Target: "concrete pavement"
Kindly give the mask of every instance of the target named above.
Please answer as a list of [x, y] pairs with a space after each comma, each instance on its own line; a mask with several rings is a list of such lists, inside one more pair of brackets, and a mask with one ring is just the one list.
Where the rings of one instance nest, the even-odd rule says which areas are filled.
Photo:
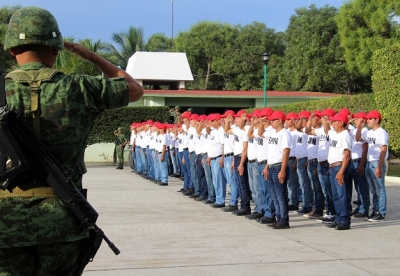
[[253, 221], [227, 213], [186, 197], [176, 191], [182, 187], [183, 181], [173, 178], [169, 178], [169, 186], [161, 187], [134, 174], [128, 166], [123, 170], [117, 170], [112, 166], [88, 166], [88, 172], [84, 177], [84, 187], [89, 189], [88, 198], [99, 214], [98, 225], [122, 252], [116, 257], [104, 241], [93, 262], [87, 266], [84, 275], [88, 276], [121, 275], [288, 275], [400, 275], [400, 182], [395, 178], [387, 178], [388, 212], [385, 223], [366, 222], [362, 219], [352, 219], [351, 231], [339, 231], [330, 229], [315, 220], [307, 219], [292, 212], [290, 214], [290, 230], [274, 230]]

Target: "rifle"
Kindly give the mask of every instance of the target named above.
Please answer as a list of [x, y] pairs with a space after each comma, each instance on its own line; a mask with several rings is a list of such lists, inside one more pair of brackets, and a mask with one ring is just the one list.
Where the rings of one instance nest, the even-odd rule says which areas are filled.
[[[9, 111], [7, 105], [0, 107], [0, 163], [6, 165], [0, 165], [0, 188], [4, 190], [7, 189], [12, 193], [13, 181], [18, 176], [28, 173], [34, 173], [39, 179], [44, 181], [53, 188], [59, 197], [63, 202], [73, 213], [82, 225], [85, 225], [89, 230], [89, 240], [90, 244], [82, 256], [84, 264], [81, 264], [82, 271], [88, 262], [92, 261], [103, 240], [105, 240], [108, 245], [117, 256], [121, 251], [109, 240], [101, 229], [96, 224], [98, 214], [74, 184], [71, 170], [64, 171], [62, 167], [45, 146], [35, 136], [32, 132], [19, 117], [18, 113]], [[4, 94], [4, 89], [2, 92], [0, 86], [0, 94]]]

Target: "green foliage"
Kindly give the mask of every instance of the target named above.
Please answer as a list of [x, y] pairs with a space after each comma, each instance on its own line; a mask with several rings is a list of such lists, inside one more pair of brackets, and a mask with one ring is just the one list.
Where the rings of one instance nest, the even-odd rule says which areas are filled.
[[137, 51], [143, 50], [145, 45], [144, 38], [144, 32], [142, 28], [138, 27], [138, 28], [130, 26], [127, 32], [118, 33], [114, 33], [112, 36], [113, 41], [118, 45], [119, 50], [113, 45], [109, 43], [107, 44], [108, 52], [110, 52], [110, 61], [125, 70], [127, 66], [129, 58]]
[[337, 13], [337, 8], [326, 6], [319, 9], [312, 5], [308, 8], [301, 8], [296, 10], [296, 14], [290, 18], [290, 22], [285, 34], [287, 46], [286, 52], [281, 64], [276, 68], [271, 69], [273, 74], [275, 69], [279, 69], [279, 72], [275, 73], [278, 77], [278, 82], [273, 89], [279, 90], [302, 91], [334, 92], [337, 93], [348, 93], [349, 89], [349, 77], [346, 71], [345, 64], [343, 57], [343, 50], [340, 45], [337, 27], [334, 19]]
[[103, 112], [95, 122], [89, 136], [87, 143], [88, 146], [92, 144], [98, 143], [109, 142], [113, 142], [115, 137], [113, 133], [118, 127], [123, 127], [123, 133], [128, 137], [130, 137], [130, 124], [133, 122], [141, 122], [146, 121], [150, 119], [154, 121], [166, 122], [170, 119], [169, 112], [169, 107], [165, 106], [159, 107], [126, 107], [114, 110], [107, 110]]
[[375, 96], [371, 93], [366, 94], [360, 94], [352, 96], [340, 96], [335, 98], [327, 99], [315, 100], [304, 102], [300, 102], [293, 104], [273, 107], [274, 110], [281, 110], [286, 113], [291, 112], [299, 112], [303, 110], [313, 111], [316, 110], [322, 110], [326, 108], [331, 108], [335, 110], [339, 110], [343, 108], [347, 108], [354, 113], [358, 111], [368, 111], [375, 108]]
[[148, 39], [148, 40], [145, 46], [145, 50], [147, 51], [154, 52], [164, 52], [171, 51], [172, 42], [170, 38], [166, 37], [163, 33], [158, 33], [153, 35]]
[[373, 71], [372, 79], [373, 83], [373, 88], [376, 104], [376, 109], [380, 111], [383, 119], [381, 125], [389, 134], [389, 150], [397, 152], [400, 152], [400, 130], [399, 115], [400, 99], [399, 95], [400, 85], [400, 43], [395, 44], [395, 45], [380, 49], [374, 52], [373, 57], [372, 69]]
[[399, 38], [399, 28], [397, 19], [400, 14], [400, 6], [398, 0], [387, 0], [383, 1], [369, 0], [353, 0], [345, 3], [339, 10], [336, 20], [339, 29], [340, 43], [344, 50], [344, 56], [347, 68], [353, 74], [360, 74], [369, 78], [371, 77], [372, 69], [372, 55], [375, 50], [386, 47], [390, 45]]
[[4, 42], [7, 25], [13, 13], [17, 10], [21, 8], [21, 6], [19, 5], [11, 6], [11, 7], [6, 5], [1, 8], [0, 9], [0, 75], [7, 72], [12, 68], [16, 66], [16, 63], [14, 59], [11, 55], [9, 51], [10, 50], [4, 51]]

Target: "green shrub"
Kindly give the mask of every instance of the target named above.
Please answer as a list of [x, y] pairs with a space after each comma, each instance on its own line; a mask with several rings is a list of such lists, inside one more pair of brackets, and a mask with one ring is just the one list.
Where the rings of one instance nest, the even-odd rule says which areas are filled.
[[133, 122], [141, 122], [146, 121], [150, 119], [154, 121], [166, 122], [170, 119], [169, 112], [169, 108], [166, 106], [159, 107], [126, 107], [114, 110], [107, 110], [103, 112], [95, 122], [89, 136], [87, 144], [89, 145], [97, 143], [109, 142], [113, 142], [115, 137], [113, 133], [118, 127], [124, 127], [123, 133], [127, 136], [125, 137], [130, 137], [130, 124]]

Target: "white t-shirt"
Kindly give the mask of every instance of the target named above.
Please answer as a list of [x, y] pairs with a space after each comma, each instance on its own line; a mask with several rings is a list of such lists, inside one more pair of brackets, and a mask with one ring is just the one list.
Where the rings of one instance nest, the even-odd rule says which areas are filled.
[[282, 162], [283, 152], [285, 148], [290, 149], [291, 145], [292, 136], [291, 136], [289, 131], [285, 128], [284, 128], [277, 132], [274, 130], [270, 132], [270, 134], [268, 144], [268, 164], [271, 165], [273, 164]]
[[314, 129], [315, 132], [317, 137], [319, 137], [319, 141], [318, 148], [317, 158], [319, 162], [326, 161], [328, 158], [329, 150], [330, 146], [329, 135], [325, 133], [324, 127], [322, 127]]
[[183, 152], [183, 149], [184, 147], [182, 142], [184, 134], [183, 135], [183, 131], [182, 133], [178, 133], [178, 135], [176, 141], [178, 143], [177, 148], [178, 146], [178, 151], [181, 152]]
[[[362, 158], [362, 151], [363, 153], [362, 146], [367, 142], [365, 141], [356, 141], [355, 136], [356, 138], [357, 129], [351, 129], [350, 132], [352, 136], [353, 140], [351, 155], [351, 159], [355, 159]], [[365, 126], [361, 131], [361, 137], [366, 137], [366, 133], [368, 130]]]
[[166, 146], [168, 142], [167, 141], [167, 135], [165, 134], [159, 134], [157, 137], [157, 146], [156, 150], [159, 152], [161, 152], [163, 148], [164, 144]]
[[243, 143], [248, 141], [247, 131], [244, 127], [244, 129], [241, 129], [238, 127], [231, 128], [233, 129], [232, 130], [234, 135], [234, 146], [233, 144], [234, 150], [234, 154], [235, 156], [241, 154], [242, 154], [243, 148]]
[[[373, 130], [371, 129], [366, 132], [362, 138], [364, 141], [368, 142], [368, 150], [367, 159], [368, 161], [372, 161], [379, 160], [380, 153], [381, 151], [380, 147], [386, 145], [388, 148], [389, 137], [387, 132], [381, 127], [377, 128], [379, 129]], [[387, 147], [386, 157], [385, 155], [385, 160], [388, 158], [388, 154], [389, 150]]]
[[197, 134], [197, 132], [194, 136], [195, 146], [195, 151], [196, 155], [199, 154], [203, 154], [205, 152], [204, 148], [205, 140], [205, 136], [204, 138], [203, 134]]
[[188, 148], [189, 148], [189, 152], [193, 152], [195, 149], [195, 135], [197, 135], [196, 129], [193, 127], [189, 127], [188, 132], [189, 143]]
[[318, 148], [319, 144], [319, 140], [317, 136], [311, 135], [307, 135], [307, 156], [308, 160], [311, 160], [317, 158]]
[[[252, 138], [248, 137], [248, 144], [247, 157], [249, 161], [257, 158], [257, 151], [258, 145], [257, 147], [258, 142], [258, 138]], [[254, 132], [258, 132], [258, 130], [254, 130]]]
[[307, 134], [306, 134], [302, 131], [298, 131], [298, 135], [295, 150], [295, 155], [297, 159], [307, 157]]
[[260, 137], [258, 134], [258, 130], [256, 131], [254, 131], [254, 136], [258, 139], [257, 142], [257, 161], [260, 162], [267, 160], [268, 156], [268, 141], [270, 134], [271, 131], [273, 131], [275, 130], [271, 127], [273, 126], [268, 126], [268, 127], [264, 129], [263, 137]]
[[149, 148], [152, 149], [156, 149], [156, 145], [157, 133], [156, 131], [152, 131], [150, 134]]
[[131, 131], [130, 142], [131, 147], [135, 141], [136, 137], [136, 134], [134, 130]]
[[173, 132], [169, 132], [169, 145], [170, 149], [174, 149], [175, 147], [176, 137], [174, 133]]
[[209, 158], [213, 158], [218, 156], [222, 154], [224, 146], [225, 134], [225, 132], [221, 125], [221, 127], [217, 129], [212, 128], [210, 133], [208, 136], [208, 149], [207, 154]]
[[328, 157], [328, 163], [331, 164], [337, 162], [343, 161], [344, 153], [346, 149], [350, 151], [351, 151], [352, 143], [352, 138], [350, 134], [347, 130], [343, 130], [342, 132], [338, 133], [337, 132], [333, 130], [329, 130], [328, 135], [329, 135], [330, 143], [330, 147]]
[[289, 157], [295, 157], [296, 148], [296, 144], [298, 140], [299, 134], [298, 130], [296, 129], [295, 129], [291, 131], [289, 129], [289, 131], [292, 137], [291, 143], [291, 147]]

